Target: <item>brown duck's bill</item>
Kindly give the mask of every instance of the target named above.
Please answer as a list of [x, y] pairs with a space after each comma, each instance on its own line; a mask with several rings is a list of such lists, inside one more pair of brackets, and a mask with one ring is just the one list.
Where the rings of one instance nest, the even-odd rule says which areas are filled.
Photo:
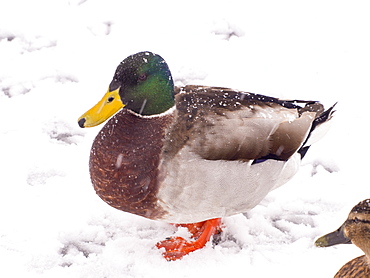
[[342, 225], [339, 229], [333, 232], [323, 236], [319, 238], [315, 241], [315, 245], [318, 247], [327, 247], [339, 244], [350, 244], [351, 242], [351, 240], [345, 236], [344, 229], [344, 225]]
[[105, 121], [113, 115], [119, 110], [125, 106], [122, 102], [119, 93], [119, 88], [115, 89], [117, 90], [112, 91], [108, 91], [98, 103], [85, 113], [78, 119], [78, 123], [81, 128], [88, 127], [93, 127], [99, 125]]

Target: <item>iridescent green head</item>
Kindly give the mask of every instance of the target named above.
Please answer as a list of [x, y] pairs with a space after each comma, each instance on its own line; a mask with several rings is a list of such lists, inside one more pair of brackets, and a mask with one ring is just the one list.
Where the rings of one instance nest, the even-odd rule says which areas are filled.
[[145, 115], [150, 115], [162, 113], [174, 105], [174, 100], [173, 93], [174, 87], [171, 73], [167, 64], [161, 56], [148, 52], [141, 52], [128, 57], [118, 66], [113, 79], [109, 87], [110, 92], [119, 88], [119, 94], [122, 101], [128, 109], [130, 109], [137, 113]]
[[120, 63], [109, 86], [108, 92], [104, 96], [101, 101], [79, 118], [78, 122], [81, 127], [89, 127], [97, 125], [103, 122], [119, 110], [124, 107], [142, 115], [153, 115], [162, 113], [174, 106], [174, 86], [172, 77], [168, 65], [161, 56], [150, 52], [141, 52], [128, 57]]

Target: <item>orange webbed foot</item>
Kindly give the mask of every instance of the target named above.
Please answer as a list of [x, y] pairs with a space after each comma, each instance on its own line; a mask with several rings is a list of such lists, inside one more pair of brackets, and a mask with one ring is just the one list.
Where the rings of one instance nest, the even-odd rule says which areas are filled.
[[202, 222], [191, 224], [176, 224], [176, 226], [182, 227], [186, 227], [191, 234], [191, 238], [195, 241], [189, 241], [181, 237], [172, 237], [156, 244], [157, 248], [165, 248], [163, 255], [167, 260], [175, 260], [180, 259], [184, 256], [196, 250], [203, 248], [213, 235], [221, 233], [221, 218], [214, 219], [208, 220]]

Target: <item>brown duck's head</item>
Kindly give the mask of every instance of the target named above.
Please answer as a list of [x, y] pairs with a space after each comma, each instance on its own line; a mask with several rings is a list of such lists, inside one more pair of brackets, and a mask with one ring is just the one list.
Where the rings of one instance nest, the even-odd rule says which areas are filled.
[[161, 56], [150, 52], [141, 52], [128, 57], [120, 63], [109, 86], [108, 91], [98, 103], [79, 118], [78, 123], [80, 127], [92, 127], [101, 124], [117, 112], [124, 107], [131, 110], [140, 115], [153, 115], [162, 113], [171, 108], [174, 104], [174, 86], [170, 70], [167, 64]]
[[370, 255], [370, 199], [366, 199], [355, 206], [351, 211], [347, 219], [340, 228], [333, 232], [323, 236], [316, 240], [315, 245], [319, 247], [327, 247], [332, 246], [338, 244], [349, 243], [353, 243], [365, 252], [365, 254]]

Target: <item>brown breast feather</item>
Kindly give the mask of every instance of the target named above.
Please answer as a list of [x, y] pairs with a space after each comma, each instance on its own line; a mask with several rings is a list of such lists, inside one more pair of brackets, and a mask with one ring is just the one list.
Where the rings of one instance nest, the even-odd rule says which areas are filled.
[[125, 110], [122, 110], [111, 118], [99, 133], [95, 139], [91, 150], [90, 159], [90, 171], [91, 179], [97, 194], [106, 202], [110, 205], [118, 209], [152, 219], [157, 219], [164, 213], [157, 205], [156, 195], [158, 188], [158, 166], [162, 147], [165, 128], [171, 120], [171, 116], [167, 116], [155, 118], [145, 118], [139, 117]]
[[367, 260], [365, 255], [363, 255], [352, 260], [347, 263], [338, 271], [334, 277], [335, 278], [369, 278], [370, 276], [370, 271], [369, 264]]

